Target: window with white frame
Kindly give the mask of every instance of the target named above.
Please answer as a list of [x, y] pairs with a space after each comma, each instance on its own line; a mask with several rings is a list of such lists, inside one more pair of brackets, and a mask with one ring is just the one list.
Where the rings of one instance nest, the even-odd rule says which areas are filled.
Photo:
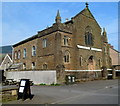
[[46, 38], [42, 40], [43, 49], [44, 48], [48, 47], [47, 46], [47, 39]]
[[64, 61], [65, 63], [69, 63], [70, 61], [70, 54], [67, 50], [64, 55]]
[[26, 58], [26, 48], [24, 48], [23, 53], [23, 58]]
[[35, 62], [32, 62], [32, 69], [35, 69]]
[[63, 41], [64, 46], [68, 46], [69, 44], [69, 37], [68, 36], [64, 36]]
[[18, 52], [18, 59], [20, 59], [21, 55], [20, 50]]
[[34, 45], [32, 48], [32, 56], [36, 56], [36, 47]]

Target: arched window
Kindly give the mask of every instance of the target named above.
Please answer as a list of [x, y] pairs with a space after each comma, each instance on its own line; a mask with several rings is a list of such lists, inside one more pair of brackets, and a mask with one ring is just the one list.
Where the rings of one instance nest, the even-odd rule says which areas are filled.
[[80, 63], [80, 66], [82, 66], [82, 59], [83, 61], [82, 56], [80, 56], [80, 61], [79, 59]]
[[47, 46], [47, 39], [46, 38], [42, 40], [43, 49], [44, 48], [48, 47]]
[[26, 64], [24, 62], [23, 64], [23, 68], [25, 71], [26, 67]]
[[90, 56], [88, 60], [88, 70], [95, 70], [95, 61], [93, 56]]
[[92, 30], [90, 26], [87, 26], [85, 30], [85, 44], [89, 46], [93, 46], [93, 41]]
[[20, 59], [21, 55], [20, 50], [18, 52], [18, 59]]
[[34, 45], [32, 48], [32, 56], [36, 56], [36, 47]]
[[70, 62], [70, 54], [67, 50], [64, 55], [64, 62], [66, 63]]
[[15, 51], [14, 56], [15, 59], [17, 59], [17, 51]]
[[63, 40], [63, 44], [66, 46], [70, 45], [68, 44], [69, 42], [69, 37], [68, 36], [64, 36]]
[[26, 48], [24, 48], [23, 53], [23, 58], [26, 58]]
[[43, 64], [43, 68], [44, 70], [47, 69], [47, 64]]
[[32, 62], [32, 69], [35, 69], [35, 62]]

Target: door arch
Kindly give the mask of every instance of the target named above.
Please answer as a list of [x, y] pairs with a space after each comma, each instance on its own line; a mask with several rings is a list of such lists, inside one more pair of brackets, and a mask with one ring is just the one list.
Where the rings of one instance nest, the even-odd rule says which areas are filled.
[[90, 56], [88, 59], [88, 70], [95, 70], [95, 61], [93, 56]]

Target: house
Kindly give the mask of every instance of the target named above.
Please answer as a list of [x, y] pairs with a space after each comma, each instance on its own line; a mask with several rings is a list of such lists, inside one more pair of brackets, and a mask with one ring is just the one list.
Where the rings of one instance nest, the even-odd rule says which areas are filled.
[[112, 67], [114, 67], [116, 71], [120, 71], [120, 52], [114, 49], [114, 47], [110, 45], [110, 55], [112, 62]]
[[92, 14], [88, 6], [88, 3], [86, 3], [86, 7], [84, 9], [69, 20], [63, 23], [61, 23], [62, 17], [61, 19], [60, 12], [58, 11], [55, 19], [55, 23], [52, 26], [40, 31], [35, 35], [29, 38], [19, 42], [18, 43], [13, 45], [13, 63], [16, 64], [22, 63], [22, 67], [18, 70], [48, 70], [56, 70], [57, 72], [57, 78], [61, 80], [64, 76], [69, 75], [73, 75], [73, 74], [78, 78], [88, 78], [91, 76], [97, 77], [101, 77], [102, 76], [101, 71], [101, 69], [110, 69], [111, 67], [111, 60], [109, 51], [110, 47], [108, 43], [107, 33], [104, 27], [102, 31], [102, 29]]
[[0, 70], [4, 70], [5, 71], [11, 66], [13, 62], [12, 59], [12, 55], [10, 54], [5, 54], [7, 55], [3, 56], [2, 60], [1, 58]]

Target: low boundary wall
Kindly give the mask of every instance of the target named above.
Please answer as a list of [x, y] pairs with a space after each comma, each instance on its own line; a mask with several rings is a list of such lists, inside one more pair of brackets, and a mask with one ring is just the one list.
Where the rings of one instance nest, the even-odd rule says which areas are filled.
[[6, 79], [13, 79], [17, 81], [20, 81], [20, 79], [31, 79], [29, 80], [33, 81], [34, 84], [42, 84], [40, 83], [48, 84], [57, 83], [56, 78], [56, 71], [55, 70], [51, 70], [49, 71], [19, 71], [5, 72]]

